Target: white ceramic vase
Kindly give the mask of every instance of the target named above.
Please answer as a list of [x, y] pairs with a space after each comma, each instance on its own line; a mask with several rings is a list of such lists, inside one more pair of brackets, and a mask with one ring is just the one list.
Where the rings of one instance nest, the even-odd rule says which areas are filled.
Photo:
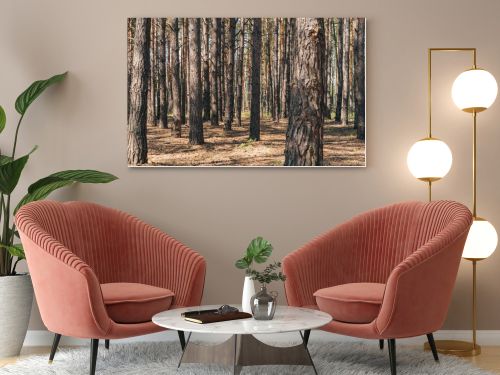
[[31, 311], [33, 299], [33, 289], [30, 275], [26, 275], [4, 276], [0, 277], [0, 358], [10, 357], [19, 355], [27, 332]]
[[242, 310], [243, 312], [252, 313], [250, 301], [253, 295], [254, 296], [255, 295], [255, 291], [254, 282], [251, 278], [250, 276], [245, 276], [242, 295]]

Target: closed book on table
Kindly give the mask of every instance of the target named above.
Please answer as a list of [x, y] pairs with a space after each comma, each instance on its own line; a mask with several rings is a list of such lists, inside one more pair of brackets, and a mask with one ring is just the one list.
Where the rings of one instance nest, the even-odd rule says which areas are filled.
[[183, 314], [185, 320], [195, 323], [202, 324], [212, 323], [224, 321], [243, 319], [251, 318], [253, 315], [245, 312], [231, 312], [222, 314], [213, 312], [193, 312], [191, 313], [187, 313]]

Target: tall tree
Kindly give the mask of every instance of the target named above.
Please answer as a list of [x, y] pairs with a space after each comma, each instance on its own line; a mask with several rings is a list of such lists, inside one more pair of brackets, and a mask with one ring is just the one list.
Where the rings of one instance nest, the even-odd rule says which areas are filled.
[[172, 18], [170, 21], [170, 28], [171, 30], [169, 34], [170, 40], [170, 44], [172, 53], [171, 57], [172, 61], [171, 65], [172, 69], [172, 94], [171, 98], [172, 106], [172, 119], [173, 117], [172, 135], [177, 138], [181, 138], [181, 91], [180, 70], [179, 49], [180, 51], [179, 34], [179, 18]]
[[147, 142], [147, 128], [146, 124], [147, 118], [147, 104], [148, 84], [150, 73], [150, 39], [151, 19], [147, 18], [137, 18], [135, 27], [134, 44], [132, 60], [130, 100], [130, 113], [128, 125], [128, 165], [137, 165], [147, 163], [147, 155], [148, 151]]
[[211, 115], [210, 120], [212, 126], [219, 126], [218, 118], [219, 120], [218, 109], [218, 79], [217, 75], [218, 71], [218, 46], [217, 42], [218, 38], [217, 35], [218, 21], [216, 18], [212, 18], [211, 22], [210, 35], [211, 42], [210, 47], [210, 79], [211, 87], [210, 91], [211, 97]]
[[128, 18], [127, 25], [128, 27], [127, 36], [127, 91], [128, 95], [127, 96], [128, 100], [127, 105], [127, 119], [130, 114], [130, 97], [132, 70], [132, 64], [133, 54], [134, 40], [135, 26], [136, 18]]
[[273, 121], [279, 121], [280, 115], [280, 83], [279, 60], [279, 33], [280, 25], [279, 18], [275, 18], [274, 21], [275, 22], [274, 29], [274, 51], [273, 55], [274, 75], [274, 80], [275, 84], [274, 91], [274, 104]]
[[298, 18], [296, 22], [297, 34], [297, 49], [294, 61], [296, 65], [293, 71], [294, 73], [291, 90], [290, 111], [286, 136], [285, 155], [285, 166], [312, 166], [323, 165], [323, 141], [322, 84], [322, 66], [324, 43], [324, 32], [321, 20], [317, 18]]
[[350, 18], [345, 18], [343, 24], [343, 47], [342, 70], [343, 81], [342, 94], [341, 118], [341, 122], [344, 126], [348, 124], [349, 106], [349, 69], [350, 61], [349, 63], [350, 47]]
[[221, 82], [220, 77], [221, 79], [221, 29], [222, 27], [221, 18], [216, 18], [215, 21], [215, 66], [216, 70], [215, 71], [216, 91], [215, 96], [217, 108], [215, 112], [217, 114], [217, 118], [215, 122], [211, 121], [212, 125], [218, 126], [222, 117]]
[[236, 108], [236, 112], [237, 124], [241, 127], [242, 106], [243, 102], [244, 71], [244, 65], [245, 39], [245, 23], [244, 18], [240, 18], [239, 24], [238, 47], [238, 58], [236, 64], [236, 79], [237, 84], [236, 93], [236, 102], [235, 104]]
[[287, 102], [289, 90], [288, 86], [289, 84], [289, 75], [290, 73], [288, 43], [289, 36], [288, 23], [288, 19], [284, 17], [283, 22], [282, 50], [282, 80], [281, 97], [282, 105], [281, 103], [283, 117], [288, 117], [288, 104]]
[[156, 81], [154, 71], [155, 73], [156, 57], [156, 19], [152, 18], [150, 22], [150, 30], [149, 28], [150, 35], [149, 39], [150, 45], [149, 52], [150, 50], [150, 57], [149, 55], [151, 74], [149, 75], [148, 88], [148, 95], [147, 118], [147, 122], [149, 125], [156, 126], [156, 121], [155, 110], [156, 100], [155, 96], [156, 92], [155, 87]]
[[225, 115], [224, 130], [228, 131], [232, 129], [232, 124], [234, 117], [234, 79], [235, 47], [236, 18], [230, 18], [226, 23], [226, 33], [227, 51], [225, 75], [226, 88], [225, 92], [226, 96], [225, 109]]
[[338, 19], [337, 32], [337, 87], [336, 96], [335, 119], [336, 123], [341, 121], [342, 97], [344, 82], [343, 70], [344, 44], [343, 31], [344, 33], [344, 21], [343, 17]]
[[209, 45], [210, 33], [210, 18], [205, 18], [203, 21], [203, 120], [206, 121], [210, 120], [210, 78], [209, 62], [210, 60], [209, 55], [210, 43]]
[[190, 52], [189, 56], [189, 71], [188, 75], [189, 79], [189, 136], [189, 144], [200, 145], [204, 143], [202, 112], [202, 91], [201, 68], [201, 18], [189, 18], [189, 48]]
[[158, 30], [158, 77], [159, 81], [158, 85], [159, 91], [159, 126], [164, 129], [168, 127], [168, 110], [167, 87], [166, 64], [166, 19], [164, 18], [159, 19]]
[[354, 63], [355, 89], [354, 87], [355, 95], [355, 122], [357, 125], [357, 138], [361, 140], [365, 139], [365, 19], [357, 19], [357, 28], [354, 46]]
[[260, 90], [261, 68], [261, 51], [262, 25], [261, 18], [254, 18], [253, 21], [252, 40], [252, 44], [251, 91], [250, 125], [249, 139], [256, 140], [256, 141], [260, 140]]
[[220, 115], [219, 121], [222, 122], [224, 121], [225, 99], [225, 76], [224, 72], [225, 68], [225, 62], [226, 58], [225, 53], [226, 50], [225, 45], [225, 18], [220, 18], [219, 39], [219, 73], [218, 77], [219, 81], [219, 117]]
[[188, 96], [188, 87], [187, 83], [188, 79], [188, 61], [189, 55], [188, 32], [188, 18], [181, 18], [182, 24], [182, 39], [181, 62], [181, 120], [182, 124], [186, 124], [186, 117], [188, 102], [187, 98]]
[[330, 27], [331, 19], [327, 19], [324, 27], [325, 33], [325, 38], [324, 71], [324, 87], [323, 91], [324, 95], [323, 100], [323, 109], [325, 118], [330, 119], [331, 115], [329, 104], [330, 96], [330, 91], [329, 91], [331, 75], [332, 66], [331, 61], [331, 50], [332, 46], [331, 41], [331, 31]]
[[272, 19], [268, 18], [266, 21], [266, 35], [267, 35], [265, 48], [266, 54], [266, 69], [267, 83], [266, 88], [267, 90], [266, 95], [266, 99], [268, 107], [268, 113], [274, 114], [274, 91], [273, 89], [274, 85], [272, 73], [271, 48], [272, 35], [273, 31], [273, 26]]

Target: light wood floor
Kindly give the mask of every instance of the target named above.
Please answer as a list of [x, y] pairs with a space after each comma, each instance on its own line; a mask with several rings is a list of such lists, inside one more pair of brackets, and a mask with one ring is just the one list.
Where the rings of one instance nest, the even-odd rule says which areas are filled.
[[[482, 354], [476, 357], [468, 358], [463, 358], [473, 362], [477, 366], [483, 369], [492, 371], [500, 374], [500, 346], [482, 346]], [[0, 359], [0, 367], [4, 366], [8, 364], [16, 362], [18, 359], [27, 357], [31, 355], [40, 354], [46, 354], [47, 358], [50, 351], [50, 347], [27, 347], [22, 350], [20, 357], [15, 357], [3, 359]]]

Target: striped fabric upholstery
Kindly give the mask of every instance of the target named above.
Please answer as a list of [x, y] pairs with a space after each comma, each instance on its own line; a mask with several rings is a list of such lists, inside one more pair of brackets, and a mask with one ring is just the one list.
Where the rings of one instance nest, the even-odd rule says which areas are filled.
[[[441, 259], [439, 253], [445, 251], [452, 256], [444, 266], [443, 273], [451, 286], [442, 291], [441, 300], [445, 307], [440, 309], [436, 320], [442, 323], [451, 295], [452, 287], [456, 277], [461, 254], [472, 219], [470, 211], [464, 205], [450, 201], [436, 201], [431, 203], [415, 202], [405, 202], [373, 210], [359, 215], [327, 232], [284, 258], [283, 267], [287, 278], [285, 286], [288, 303], [293, 306], [312, 306], [316, 304], [313, 294], [320, 289], [348, 283], [378, 283], [387, 284], [385, 295], [390, 295], [388, 281], [404, 269], [410, 269], [432, 258]], [[437, 275], [427, 275], [421, 274], [422, 278], [436, 279]], [[387, 310], [387, 306], [382, 305], [381, 314]]]
[[[203, 291], [206, 263], [202, 256], [159, 230], [121, 211], [86, 202], [69, 202], [41, 201], [28, 204], [20, 209], [16, 216], [16, 221], [26, 253], [29, 269], [33, 279], [35, 291], [45, 325], [57, 327], [54, 332], [62, 333], [60, 321], [68, 320], [51, 309], [45, 309], [42, 305], [60, 305], [65, 303], [64, 299], [71, 294], [75, 285], [67, 285], [63, 288], [57, 285], [59, 274], [47, 275], [46, 260], [57, 269], [59, 263], [61, 271], [68, 267], [80, 273], [89, 287], [88, 297], [98, 302], [88, 307], [93, 318], [104, 331], [113, 332], [105, 312], [101, 311], [102, 299], [99, 284], [124, 282], [145, 284], [168, 289], [175, 293], [173, 304], [177, 306], [191, 306], [200, 304]], [[82, 336], [82, 330], [78, 330], [78, 334], [73, 336]], [[68, 271], [68, 279], [75, 276]], [[56, 295], [51, 290], [61, 290]], [[53, 263], [52, 259], [56, 259], [61, 262]], [[45, 310], [52, 312], [44, 314]]]

